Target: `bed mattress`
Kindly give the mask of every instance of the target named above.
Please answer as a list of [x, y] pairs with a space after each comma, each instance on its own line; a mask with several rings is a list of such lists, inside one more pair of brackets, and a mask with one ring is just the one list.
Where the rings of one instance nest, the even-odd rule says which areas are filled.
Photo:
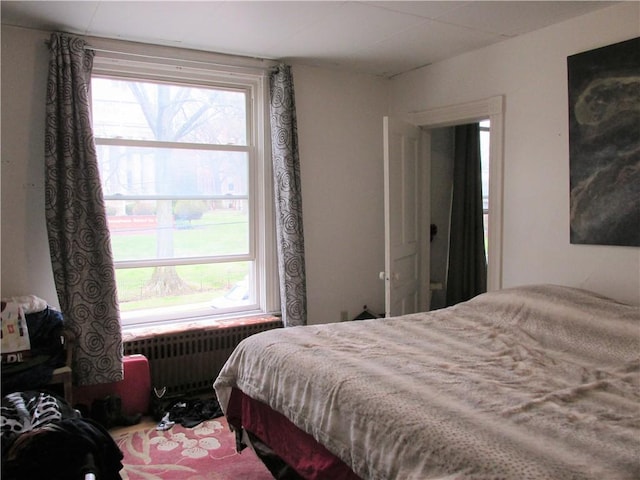
[[542, 284], [491, 292], [450, 308], [402, 317], [281, 329], [257, 334], [241, 342], [214, 383], [223, 411], [227, 406], [233, 387], [282, 414], [341, 459], [362, 479], [534, 479], [640, 479], [640, 315], [638, 307], [620, 304], [586, 291]]

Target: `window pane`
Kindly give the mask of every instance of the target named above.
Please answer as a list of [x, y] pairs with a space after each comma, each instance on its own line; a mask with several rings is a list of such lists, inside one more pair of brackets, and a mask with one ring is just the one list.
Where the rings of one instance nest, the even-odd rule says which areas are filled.
[[248, 195], [248, 153], [238, 152], [181, 149], [164, 149], [148, 147], [133, 147], [100, 145], [97, 149], [103, 192], [106, 197], [118, 195], [164, 195], [177, 196]]
[[201, 313], [213, 313], [222, 306], [229, 308], [255, 303], [254, 292], [248, 285], [253, 269], [253, 262], [236, 262], [230, 263], [166, 267], [124, 268], [116, 270], [116, 279], [121, 312], [132, 312], [138, 310], [180, 308], [182, 314], [197, 311]]
[[247, 128], [246, 93], [242, 91], [177, 85], [138, 81], [103, 78], [92, 78], [92, 100], [95, 136], [105, 138], [118, 138], [226, 145], [247, 145]]
[[484, 216], [483, 214], [484, 235], [485, 255], [488, 260], [488, 250], [489, 200], [490, 158], [490, 120], [485, 120], [480, 123], [480, 138], [481, 160], [482, 188]]
[[[124, 325], [179, 321], [264, 311], [263, 301], [274, 303], [274, 298], [265, 296], [262, 283], [255, 279], [265, 279], [263, 249], [253, 227], [259, 218], [271, 230], [270, 219], [264, 220], [263, 206], [253, 197], [254, 187], [271, 180], [264, 178], [258, 162], [263, 162], [263, 145], [253, 145], [251, 132], [263, 130], [263, 119], [256, 116], [263, 99], [263, 79], [215, 70], [208, 80], [202, 74], [195, 78], [176, 69], [176, 79], [170, 79], [165, 69], [157, 70], [163, 74], [151, 80], [139, 77], [139, 66], [153, 74], [155, 67], [133, 61], [134, 67], [129, 77], [119, 77], [123, 64], [111, 78], [109, 62], [101, 66], [91, 85], [92, 116], [101, 179], [114, 258], [119, 301]], [[272, 282], [273, 272], [268, 272], [267, 281]]]
[[[489, 186], [489, 169], [490, 147], [490, 130], [480, 130], [481, 165], [482, 183], [483, 205], [485, 211], [488, 210]], [[488, 124], [484, 126], [488, 128]], [[489, 123], [486, 121], [482, 123]]]
[[247, 254], [249, 250], [249, 226], [248, 201], [236, 199], [222, 200], [106, 200], [106, 206], [113, 253], [115, 261], [197, 257], [242, 254]]

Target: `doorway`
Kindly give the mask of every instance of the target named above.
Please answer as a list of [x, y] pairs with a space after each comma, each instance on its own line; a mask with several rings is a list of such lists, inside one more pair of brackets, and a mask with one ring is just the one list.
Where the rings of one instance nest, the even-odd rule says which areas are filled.
[[[407, 124], [404, 128], [421, 128], [422, 159], [418, 162], [425, 166], [424, 174], [420, 174], [422, 188], [418, 187], [415, 191], [422, 190], [422, 198], [417, 200], [419, 204], [417, 210], [422, 212], [419, 218], [421, 224], [416, 227], [416, 231], [425, 232], [420, 234], [417, 240], [420, 244], [416, 256], [417, 268], [413, 270], [412, 278], [417, 278], [417, 303], [421, 310], [428, 310], [430, 297], [430, 250], [429, 235], [431, 220], [430, 195], [426, 193], [430, 190], [430, 147], [432, 130], [438, 128], [466, 124], [489, 119], [491, 124], [490, 147], [489, 196], [487, 203], [491, 214], [488, 224], [488, 241], [487, 291], [496, 290], [502, 288], [502, 229], [503, 209], [502, 205], [503, 193], [503, 116], [504, 100], [501, 95], [482, 100], [411, 113], [401, 119]], [[394, 276], [388, 260], [393, 257], [390, 252], [391, 246], [387, 233], [392, 222], [392, 209], [386, 206], [389, 199], [387, 183], [390, 176], [385, 170], [385, 272], [381, 272], [381, 277], [385, 282], [385, 299], [387, 316], [393, 312], [392, 307], [395, 303], [389, 298], [394, 290], [392, 283]], [[388, 147], [388, 133], [385, 126], [385, 157], [389, 156]], [[385, 167], [394, 163], [386, 159]]]
[[481, 121], [486, 119], [490, 120], [489, 185], [489, 195], [487, 201], [488, 209], [491, 213], [487, 227], [488, 242], [487, 249], [488, 260], [487, 287], [489, 291], [502, 288], [502, 233], [503, 211], [503, 172], [504, 100], [503, 96], [496, 96], [482, 100], [433, 109], [412, 113], [407, 116], [407, 121], [422, 128], [430, 136], [434, 129]]
[[[449, 126], [430, 129], [431, 138], [430, 161], [430, 185], [431, 205], [430, 210], [431, 216], [430, 267], [430, 310], [446, 307], [448, 268], [450, 253], [450, 231], [452, 204], [453, 170], [455, 146], [455, 126]], [[488, 244], [489, 187], [490, 119], [480, 121], [480, 147], [482, 179], [482, 190], [484, 219], [485, 254], [489, 257], [486, 248]]]

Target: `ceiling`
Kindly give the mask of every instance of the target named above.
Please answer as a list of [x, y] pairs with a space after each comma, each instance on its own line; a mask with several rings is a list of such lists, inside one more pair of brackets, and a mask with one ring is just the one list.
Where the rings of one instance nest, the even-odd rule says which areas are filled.
[[1, 1], [1, 24], [179, 47], [302, 63], [316, 66], [337, 68], [390, 77], [448, 58], [492, 44], [611, 5], [617, 2], [598, 1], [194, 1]]

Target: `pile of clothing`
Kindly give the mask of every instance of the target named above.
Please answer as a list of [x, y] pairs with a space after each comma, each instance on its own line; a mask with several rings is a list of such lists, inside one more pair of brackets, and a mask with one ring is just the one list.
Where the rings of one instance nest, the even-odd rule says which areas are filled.
[[46, 301], [30, 294], [29, 296], [2, 298], [2, 392], [6, 393], [23, 390], [45, 387], [51, 379], [54, 369], [65, 365], [65, 354], [63, 341], [64, 319], [62, 313], [50, 307]]
[[159, 389], [154, 387], [151, 400], [151, 413], [153, 418], [158, 421], [157, 430], [167, 430], [173, 427], [176, 422], [186, 428], [192, 428], [206, 420], [219, 417], [223, 415], [222, 410], [216, 397], [205, 399], [180, 396], [176, 398], [165, 398], [166, 387]]
[[63, 399], [51, 393], [39, 391], [25, 391], [12, 393], [3, 397], [0, 412], [1, 445], [2, 453], [2, 469], [1, 476], [3, 480], [32, 480], [36, 479], [63, 480], [74, 478], [82, 479], [86, 475], [91, 475], [102, 480], [121, 480], [120, 472], [122, 464], [123, 455], [105, 428], [91, 419], [84, 418]]

